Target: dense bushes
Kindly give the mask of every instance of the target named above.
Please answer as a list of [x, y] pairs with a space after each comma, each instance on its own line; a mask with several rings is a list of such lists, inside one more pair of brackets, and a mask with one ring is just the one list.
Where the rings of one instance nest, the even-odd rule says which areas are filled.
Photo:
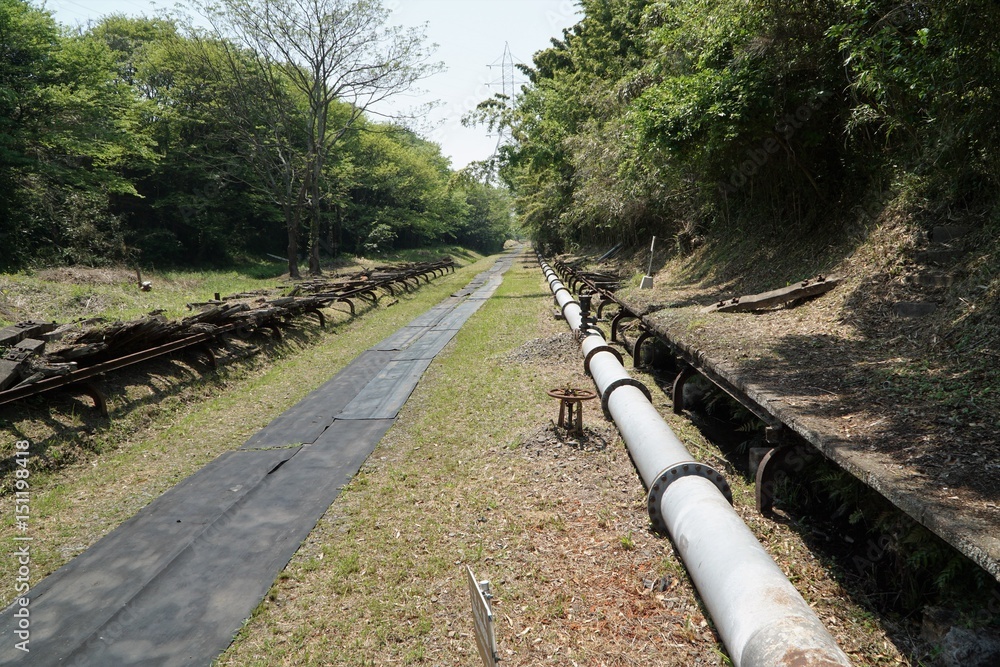
[[996, 81], [1000, 72], [1000, 6], [987, 0], [963, 0], [954, 3], [886, 2], [879, 0], [806, 0], [790, 5], [772, 0], [583, 0], [584, 18], [535, 58], [528, 71], [531, 80], [514, 113], [504, 118], [517, 141], [503, 155], [502, 177], [513, 187], [519, 211], [537, 239], [552, 244], [634, 241], [651, 233], [685, 240], [721, 225], [748, 233], [766, 234], [795, 225], [808, 229], [829, 224], [863, 195], [904, 181], [960, 199], [987, 195], [1000, 179]]

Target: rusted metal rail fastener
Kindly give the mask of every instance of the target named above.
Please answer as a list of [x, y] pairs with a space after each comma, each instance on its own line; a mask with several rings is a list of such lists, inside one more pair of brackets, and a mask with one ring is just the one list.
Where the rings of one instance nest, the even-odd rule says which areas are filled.
[[571, 433], [579, 435], [583, 435], [582, 410], [582, 401], [591, 400], [597, 397], [596, 393], [588, 390], [567, 387], [548, 390], [548, 395], [561, 400], [558, 425]]

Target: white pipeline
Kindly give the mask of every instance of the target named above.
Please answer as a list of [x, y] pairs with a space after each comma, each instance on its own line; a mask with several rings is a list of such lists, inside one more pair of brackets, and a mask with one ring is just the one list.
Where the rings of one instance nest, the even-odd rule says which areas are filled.
[[655, 528], [669, 532], [736, 667], [846, 667], [852, 664], [827, 630], [730, 505], [729, 487], [721, 474], [709, 466], [695, 461], [650, 402], [648, 389], [627, 375], [618, 352], [607, 345], [599, 329], [584, 326], [580, 305], [551, 268], [539, 257], [543, 272], [566, 322], [581, 339], [586, 369], [593, 377], [606, 412], [615, 422], [644, 484], [649, 489], [648, 508]]

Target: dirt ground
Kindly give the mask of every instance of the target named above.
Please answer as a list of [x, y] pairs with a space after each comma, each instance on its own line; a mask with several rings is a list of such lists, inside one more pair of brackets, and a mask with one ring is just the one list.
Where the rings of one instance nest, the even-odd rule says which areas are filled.
[[[905, 221], [890, 221], [868, 234], [863, 241], [832, 259], [818, 256], [794, 266], [782, 266], [778, 258], [753, 257], [713, 276], [696, 275], [694, 258], [676, 257], [662, 267], [651, 290], [626, 289], [620, 294], [640, 309], [653, 309], [649, 321], [734, 367], [754, 382], [799, 398], [802, 409], [841, 425], [836, 429], [844, 438], [882, 454], [948, 498], [956, 495], [963, 506], [987, 513], [1000, 522], [1000, 441], [996, 433], [996, 415], [1000, 409], [1000, 317], [995, 236], [985, 228], [944, 244], [930, 242], [931, 231], [915, 230]], [[781, 287], [820, 273], [843, 275], [846, 281], [825, 296], [756, 313], [703, 313], [702, 308], [720, 300]], [[921, 255], [939, 245], [959, 255], [943, 266], [922, 264]], [[910, 316], [902, 308], [911, 303], [929, 307], [933, 312]]]

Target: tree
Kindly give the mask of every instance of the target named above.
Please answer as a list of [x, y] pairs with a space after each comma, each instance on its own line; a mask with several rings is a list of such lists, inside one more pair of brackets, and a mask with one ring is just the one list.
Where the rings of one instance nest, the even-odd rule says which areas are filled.
[[113, 14], [90, 27], [86, 34], [105, 43], [111, 50], [117, 64], [118, 79], [130, 86], [142, 110], [142, 127], [155, 141], [156, 160], [145, 163], [132, 161], [124, 172], [134, 183], [139, 196], [114, 198], [115, 210], [124, 216], [127, 243], [145, 262], [166, 263], [230, 259], [256, 245], [255, 250], [273, 249], [275, 239], [280, 239], [277, 209], [267, 200], [261, 201], [256, 173], [247, 167], [245, 154], [239, 149], [248, 144], [240, 125], [231, 120], [231, 108], [239, 102], [225, 78], [219, 76], [225, 56], [222, 44], [195, 40], [179, 32], [176, 23], [167, 19], [132, 18]]
[[19, 0], [1, 0], [0, 5], [0, 234], [6, 252], [5, 265], [40, 256], [62, 261], [106, 261], [121, 251], [120, 219], [110, 213], [109, 198], [115, 195], [135, 192], [133, 183], [121, 174], [126, 163], [152, 159], [150, 139], [141, 126], [141, 110], [128, 85], [115, 76], [114, 56], [105, 43], [82, 33], [62, 35], [50, 15]]
[[[420, 80], [439, 70], [439, 65], [429, 63], [422, 30], [387, 26], [388, 12], [378, 0], [223, 0], [218, 4], [201, 4], [201, 10], [211, 20], [217, 40], [230, 40], [247, 56], [242, 64], [270, 83], [265, 90], [271, 97], [271, 109], [286, 105], [291, 96], [300, 104], [301, 114], [279, 120], [298, 124], [297, 133], [285, 133], [282, 145], [257, 143], [253, 150], [293, 151], [278, 159], [281, 164], [297, 170], [282, 195], [281, 207], [286, 211], [289, 274], [297, 278], [299, 226], [304, 213], [308, 212], [310, 273], [319, 273], [319, 245], [323, 219], [325, 167], [340, 140], [369, 109], [388, 98], [411, 89]], [[247, 104], [233, 109], [237, 114], [250, 110]], [[260, 120], [259, 115], [245, 119], [249, 124]]]
[[24, 172], [31, 169], [30, 145], [37, 133], [38, 111], [42, 103], [44, 82], [39, 75], [50, 68], [52, 54], [58, 46], [56, 25], [49, 14], [33, 8], [21, 0], [0, 0], [0, 244], [4, 249], [3, 265], [14, 265], [17, 256], [25, 252], [28, 242], [23, 232], [24, 218], [24, 193], [19, 184]]

